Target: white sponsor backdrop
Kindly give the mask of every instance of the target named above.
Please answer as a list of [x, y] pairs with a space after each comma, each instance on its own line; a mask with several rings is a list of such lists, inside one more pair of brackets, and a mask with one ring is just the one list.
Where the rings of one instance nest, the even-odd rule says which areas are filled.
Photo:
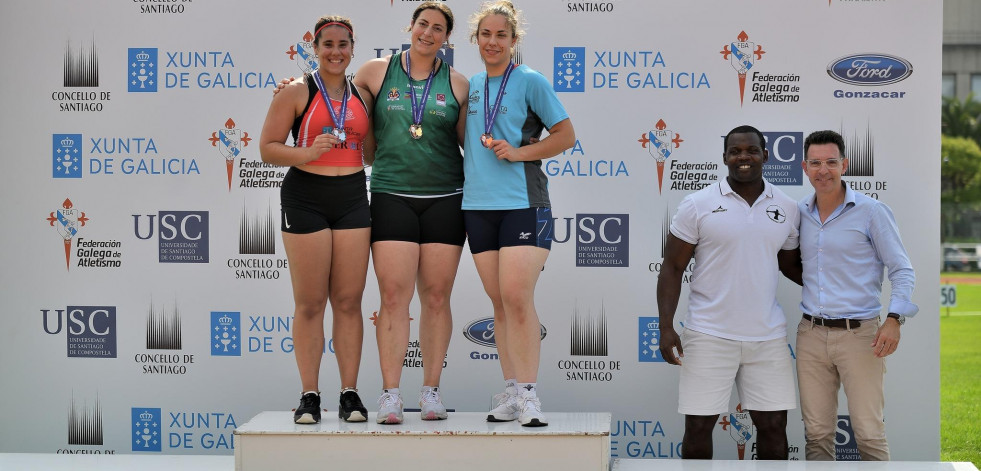
[[[231, 453], [231, 431], [259, 411], [294, 408], [300, 388], [290, 344], [291, 290], [278, 228], [278, 169], [259, 165], [258, 139], [275, 79], [301, 73], [298, 49], [320, 14], [339, 13], [352, 17], [357, 34], [353, 68], [408, 41], [406, 27], [417, 2], [384, 0], [342, 3], [231, 1], [12, 1], [1, 5], [3, 126], [7, 172], [2, 172], [4, 230], [0, 233], [3, 322], [0, 364], [0, 452]], [[529, 35], [520, 47], [523, 62], [552, 78], [577, 128], [577, 147], [548, 163], [557, 239], [538, 287], [537, 304], [545, 329], [539, 383], [546, 411], [612, 411], [614, 457], [678, 457], [684, 420], [676, 411], [678, 369], [652, 358], [656, 280], [667, 222], [681, 199], [699, 185], [723, 177], [720, 136], [737, 124], [753, 124], [768, 134], [775, 179], [795, 199], [811, 190], [798, 173], [804, 135], [816, 129], [838, 129], [848, 138], [853, 167], [862, 171], [846, 180], [892, 206], [918, 275], [914, 300], [923, 309], [905, 328], [901, 349], [888, 360], [886, 421], [894, 460], [935, 460], [939, 458], [938, 309], [938, 179], [941, 3], [909, 0], [625, 1], [590, 3], [523, 1]], [[443, 376], [444, 402], [459, 411], [484, 411], [502, 383], [494, 349], [472, 342], [462, 333], [468, 325], [493, 314], [466, 251], [453, 295], [454, 333]], [[374, 275], [370, 273], [364, 300], [366, 334], [359, 387], [370, 410], [381, 385], [371, 318], [379, 303]], [[913, 75], [893, 84], [857, 86], [834, 79], [826, 70], [839, 57], [886, 54], [868, 67], [897, 79], [911, 63]], [[452, 63], [466, 76], [482, 68], [465, 23], [478, 2], [450, 0], [457, 15]], [[799, 317], [799, 289], [783, 279], [779, 296], [792, 333]], [[716, 458], [737, 459], [737, 447], [725, 420], [716, 429]], [[803, 460], [803, 430], [798, 410], [789, 413], [791, 457]], [[333, 353], [326, 352], [320, 386], [330, 399], [339, 388]], [[421, 383], [421, 367], [405, 370], [402, 387], [410, 405]], [[737, 62], [751, 62], [741, 103]], [[662, 178], [654, 156], [668, 150]], [[839, 439], [846, 448], [850, 434], [844, 417]], [[274, 254], [249, 254], [265, 240]], [[573, 352], [591, 338], [602, 348]], [[241, 152], [236, 156], [221, 140], [223, 134]], [[740, 289], [739, 279], [717, 289]], [[753, 437], [744, 458], [753, 457]]]

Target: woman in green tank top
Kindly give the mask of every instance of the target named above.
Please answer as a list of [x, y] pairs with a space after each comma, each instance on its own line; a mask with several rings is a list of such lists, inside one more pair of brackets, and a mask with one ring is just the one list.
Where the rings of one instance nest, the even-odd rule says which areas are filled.
[[382, 304], [375, 324], [384, 391], [379, 399], [377, 423], [401, 424], [403, 403], [398, 389], [409, 340], [409, 305], [417, 285], [421, 304], [420, 335], [424, 379], [419, 402], [424, 420], [445, 419], [447, 415], [438, 389], [444, 360], [452, 331], [450, 296], [465, 238], [461, 207], [463, 172], [460, 146], [464, 135], [465, 107], [469, 85], [467, 79], [436, 56], [453, 30], [453, 14], [443, 2], [424, 2], [415, 9], [410, 25], [410, 48], [406, 51], [366, 62], [353, 78], [356, 85], [369, 91], [375, 97], [374, 128], [377, 145], [371, 178], [372, 256]]

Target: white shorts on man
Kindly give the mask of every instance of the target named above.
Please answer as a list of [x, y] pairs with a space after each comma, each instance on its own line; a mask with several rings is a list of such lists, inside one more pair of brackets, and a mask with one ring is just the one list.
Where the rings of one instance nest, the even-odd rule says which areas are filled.
[[682, 344], [684, 351], [679, 388], [679, 413], [687, 415], [716, 415], [729, 411], [732, 386], [736, 386], [742, 410], [773, 411], [796, 409], [796, 393], [791, 359], [787, 342], [783, 339], [763, 341], [743, 341], [724, 339], [685, 328], [682, 334]]

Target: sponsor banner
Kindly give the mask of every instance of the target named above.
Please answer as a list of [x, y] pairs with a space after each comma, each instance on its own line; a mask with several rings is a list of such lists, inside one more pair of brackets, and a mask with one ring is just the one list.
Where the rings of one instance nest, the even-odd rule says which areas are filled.
[[643, 49], [636, 49], [628, 44], [615, 49], [588, 49], [582, 46], [561, 46], [553, 48], [553, 89], [559, 93], [582, 93], [592, 90], [609, 90], [628, 91], [641, 90], [651, 93], [666, 90], [685, 92], [710, 90], [711, 86], [707, 73], [701, 71], [683, 70], [671, 62], [674, 57], [659, 50]]
[[225, 411], [167, 410], [151, 407], [132, 407], [131, 412], [132, 436], [132, 452], [157, 452], [181, 450], [188, 453], [216, 451], [225, 454], [234, 449], [234, 431], [237, 426], [236, 420], [233, 414]]
[[157, 214], [134, 215], [134, 232], [137, 238], [143, 240], [149, 240], [156, 234], [158, 238], [158, 263], [209, 263], [209, 211], [161, 211]]
[[554, 218], [555, 235], [553, 241], [559, 244], [565, 243], [574, 237], [576, 246], [576, 267], [629, 267], [629, 214], [577, 214], [575, 218]]
[[183, 352], [183, 333], [181, 309], [175, 300], [174, 304], [151, 304], [147, 310], [145, 325], [145, 350], [134, 355], [134, 361], [142, 375], [184, 375], [188, 373], [189, 369], [193, 369], [195, 361], [194, 354]]
[[[735, 444], [738, 460], [758, 460], [757, 441], [758, 436], [756, 427], [753, 423], [749, 411], [742, 408], [738, 403], [735, 410], [721, 414], [718, 424], [722, 431], [727, 432]], [[803, 459], [801, 455], [801, 446], [791, 439], [788, 448], [788, 460], [795, 461]]]
[[[475, 320], [466, 325], [463, 331], [464, 337], [471, 342], [479, 346], [496, 350], [497, 347], [495, 339], [495, 326], [493, 317], [489, 317]], [[490, 353], [478, 351], [471, 351], [468, 356], [473, 360], [499, 360], [499, 355], [495, 352]], [[540, 325], [541, 339], [545, 338], [547, 333], [544, 325]]]
[[[875, 137], [870, 129], [870, 124], [863, 127], [847, 128], [843, 124], [838, 131], [842, 136], [845, 142], [845, 155], [848, 159], [848, 167], [843, 175], [845, 183], [854, 191], [862, 193], [874, 199], [879, 199], [887, 193], [890, 187], [888, 180], [876, 178], [876, 164]], [[874, 177], [872, 178], [854, 178], [856, 177]]]
[[858, 449], [856, 440], [850, 417], [849, 415], [837, 415], [834, 443], [835, 443], [835, 457], [836, 461], [861, 461], [861, 455]]
[[135, 0], [131, 3], [134, 9], [135, 7], [140, 15], [163, 15], [170, 16], [183, 14], [193, 10], [195, 3], [191, 0]]
[[638, 317], [638, 362], [666, 362], [659, 349], [660, 333], [659, 329], [660, 325], [660, 317]]
[[228, 258], [225, 263], [231, 277], [235, 280], [257, 280], [269, 283], [276, 283], [278, 279], [289, 279], [288, 260], [284, 257], [276, 257], [277, 222], [271, 204], [262, 209], [252, 209], [244, 203], [239, 220], [238, 241], [238, 256]]
[[82, 138], [82, 134], [52, 134], [52, 178], [81, 178], [83, 165]]
[[135, 93], [156, 93], [162, 90], [213, 90], [217, 89], [234, 91], [276, 88], [278, 80], [272, 72], [257, 71], [244, 64], [242, 57], [250, 57], [246, 52], [224, 50], [220, 48], [205, 48], [196, 50], [170, 50], [153, 47], [136, 47], [128, 49], [127, 61], [129, 65], [127, 76], [128, 92]]
[[910, 77], [913, 72], [913, 65], [907, 60], [898, 56], [880, 53], [862, 53], [848, 55], [835, 59], [829, 63], [826, 70], [829, 77], [844, 84], [853, 86], [845, 89], [837, 89], [833, 91], [834, 98], [887, 100], [907, 98], [907, 90], [903, 89], [897, 90], [892, 87], [888, 89], [873, 89], [859, 90], [851, 87], [878, 87], [894, 85]]
[[[6, 384], [0, 452], [61, 453], [232, 454], [231, 429], [211, 414], [232, 414], [239, 425], [255, 414], [257, 396], [293, 408], [297, 393], [291, 265], [312, 252], [293, 243], [288, 261], [280, 231], [296, 221], [281, 215], [279, 191], [288, 168], [263, 163], [260, 142], [263, 132], [293, 147], [286, 121], [273, 131], [264, 126], [278, 81], [317, 70], [313, 26], [321, 13], [279, 7], [280, 22], [263, 2], [197, 0], [61, 2], [55, 16], [43, 2], [9, 0], [0, 30], [10, 70], [29, 70], [33, 78], [15, 81], [4, 96], [8, 167], [3, 196], [8, 205], [2, 307], [15, 318], [0, 361]], [[678, 458], [684, 418], [677, 414], [677, 369], [660, 358], [655, 289], [673, 214], [683, 197], [727, 178], [716, 137], [746, 123], [765, 131], [769, 158], [763, 174], [796, 201], [813, 191], [801, 170], [804, 137], [813, 130], [837, 129], [845, 138], [848, 169], [843, 179], [851, 189], [890, 203], [917, 272], [935, 269], [936, 224], [929, 224], [939, 190], [939, 160], [929, 158], [939, 146], [941, 9], [931, 2], [808, 0], [793, 9], [803, 21], [783, 21], [787, 8], [773, 0], [745, 10], [721, 0], [678, 2], [544, 0], [521, 3], [527, 30], [510, 59], [540, 72], [569, 114], [576, 130], [572, 147], [526, 167], [548, 176], [551, 212], [538, 214], [555, 242], [534, 290], [537, 316], [554, 338], [542, 341], [539, 389], [546, 410], [609, 410], [615, 418], [612, 456], [643, 459]], [[450, 300], [457, 318], [441, 381], [447, 403], [460, 410], [487, 410], [489, 398], [501, 388], [493, 311], [472, 255], [460, 256]], [[938, 435], [937, 390], [896, 375], [886, 410], [895, 459], [936, 461], [939, 451], [921, 438]], [[344, 74], [351, 77], [371, 61], [405, 49], [414, 37], [406, 28], [421, 0], [380, 0], [349, 5], [356, 41]], [[424, 44], [465, 78], [485, 68], [465, 22], [481, 1], [454, 0], [455, 30], [444, 44]], [[912, 379], [935, 370], [936, 324], [923, 322], [896, 353]], [[469, 90], [434, 89], [426, 122], [445, 120], [453, 106], [469, 107]], [[411, 394], [420, 385], [422, 358], [418, 325], [410, 325], [403, 386]], [[332, 290], [350, 284], [343, 260], [349, 250], [344, 229], [330, 228]], [[368, 320], [358, 386], [363, 394], [382, 389]], [[378, 278], [394, 268], [372, 258], [361, 302], [365, 320], [381, 305]], [[323, 391], [337, 391], [330, 302], [324, 311]], [[405, 80], [373, 93], [377, 109], [411, 109]], [[738, 446], [728, 426], [715, 425], [716, 458], [737, 459]], [[418, 318], [420, 300], [432, 295], [425, 264], [407, 309]], [[684, 318], [695, 260], [684, 266], [677, 317]], [[782, 281], [777, 298], [785, 310], [799, 302], [799, 288]], [[789, 443], [803, 447], [800, 414], [788, 414]], [[916, 288], [913, 302], [923, 306], [936, 297], [928, 276]], [[55, 424], [43, 434], [19, 433], [31, 423]], [[913, 418], [891, 413], [891, 408], [935, 411]], [[779, 222], [791, 208], [767, 208], [759, 209]], [[610, 405], [608, 386], [615, 381], [618, 400]], [[838, 442], [847, 442], [848, 424], [841, 423]], [[327, 230], [305, 240], [327, 242]], [[22, 405], [55, 404], [45, 412]], [[818, 25], [840, 25], [831, 36]], [[755, 434], [743, 452], [751, 460]], [[585, 35], [598, 26], [613, 34]], [[435, 174], [450, 167], [422, 165]]]
[[56, 104], [58, 112], [95, 113], [102, 112], [111, 99], [111, 90], [100, 89], [99, 51], [94, 38], [87, 40], [80, 40], [68, 38], [64, 46], [64, 51], [62, 73], [62, 88], [53, 90], [50, 95], [52, 102]]
[[578, 214], [577, 219], [576, 267], [629, 267], [629, 214]]
[[211, 311], [211, 356], [241, 356], [241, 312], [229, 312]]
[[262, 161], [248, 158], [245, 152], [254, 139], [248, 131], [238, 128], [236, 122], [232, 118], [228, 118], [223, 128], [211, 131], [208, 141], [224, 161], [225, 175], [229, 193], [237, 176], [238, 183], [234, 186], [241, 188], [257, 189], [270, 188], [279, 188], [286, 173], [286, 168], [266, 163]]
[[161, 424], [162, 420], [160, 408], [132, 408], [131, 412], [132, 432], [133, 436], [132, 447], [132, 451], [137, 452], [160, 452], [162, 448]]
[[611, 458], [623, 458], [652, 459], [656, 458], [681, 459], [682, 442], [673, 438], [682, 436], [684, 430], [667, 430], [660, 420], [647, 417], [632, 417], [625, 419], [615, 419], [611, 425]]
[[132, 176], [173, 176], [200, 175], [201, 171], [196, 158], [171, 154], [157, 144], [158, 140], [151, 136], [119, 136], [85, 137], [81, 134], [69, 134], [57, 133], [52, 135], [52, 179], [78, 179], [89, 176], [127, 177]]
[[67, 358], [116, 358], [118, 353], [117, 346], [117, 327], [116, 306], [69, 306], [64, 309], [41, 309], [42, 324], [44, 332], [50, 335], [55, 335], [65, 331], [67, 343]]
[[573, 309], [570, 332], [570, 358], [559, 360], [557, 366], [567, 382], [610, 382], [618, 378], [622, 366], [620, 360], [610, 359], [609, 350], [609, 332], [607, 325], [606, 309], [602, 302], [595, 314], [592, 309], [582, 307], [577, 303]]
[[621, 0], [616, 1], [584, 2], [562, 2], [562, 11], [569, 13], [594, 14], [604, 14], [613, 12], [616, 4], [623, 1]]
[[621, 159], [603, 157], [595, 159], [595, 154], [588, 154], [581, 140], [577, 139], [573, 147], [561, 153], [560, 155], [544, 161], [544, 171], [551, 178], [577, 177], [579, 179], [589, 179], [613, 177], [629, 177], [630, 175], [627, 162]]
[[804, 180], [802, 164], [804, 157], [803, 150], [804, 132], [771, 132], [763, 131], [766, 142], [766, 147], [769, 157], [763, 168], [763, 175], [770, 183], [780, 186], [801, 186]]
[[[254, 313], [248, 313], [242, 317], [245, 323], [244, 334], [245, 344], [241, 348], [250, 355], [288, 355], [292, 358], [294, 349], [292, 336], [294, 319], [292, 315], [281, 315]], [[326, 338], [323, 354], [334, 353], [333, 338]], [[233, 313], [222, 312], [221, 315], [228, 315], [234, 318]], [[216, 347], [212, 345], [212, 353]], [[212, 312], [213, 317], [217, 314]], [[241, 326], [238, 331], [242, 331]]]
[[[739, 460], [750, 459], [755, 459], [752, 455], [755, 449], [756, 428], [752, 421], [749, 411], [744, 410], [738, 404], [735, 411], [721, 414], [719, 425], [723, 431], [727, 431], [734, 442], [736, 446]], [[750, 454], [746, 453], [747, 449], [747, 445], [749, 445]]]
[[54, 452], [58, 454], [115, 454], [116, 449], [108, 448], [99, 448], [105, 446], [105, 434], [101, 401], [96, 393], [95, 397], [77, 396], [72, 391], [67, 418], [67, 440]]
[[[420, 342], [418, 339], [410, 340], [403, 362], [403, 368], [417, 368], [421, 369], [424, 365], [423, 360], [423, 356]], [[442, 364], [442, 368], [446, 368], [448, 365], [448, 354], [445, 354]]]
[[[82, 229], [91, 219], [85, 212], [76, 207], [70, 199], [66, 198], [58, 210], [49, 212], [47, 219], [50, 227], [54, 227], [62, 238], [66, 264], [66, 268], [70, 271], [71, 267], [113, 269], [122, 267], [123, 243], [114, 239], [106, 239], [87, 237], [82, 237], [81, 233]], [[76, 241], [74, 246], [72, 246], [72, 240]]]
[[765, 60], [767, 52], [754, 36], [752, 41], [746, 31], [740, 31], [733, 41], [723, 45], [720, 53], [723, 60], [728, 61], [732, 69], [736, 72], [740, 102], [740, 106], [744, 106], [747, 96], [747, 88], [750, 94], [749, 101], [755, 103], [794, 103], [799, 102], [801, 89], [801, 76], [792, 72], [767, 70], [768, 66], [758, 67], [764, 63], [770, 64], [774, 60]]
[[676, 151], [680, 149], [684, 140], [679, 133], [668, 128], [668, 124], [662, 119], [658, 119], [653, 128], [642, 133], [637, 141], [643, 149], [647, 150], [649, 154], [656, 162], [658, 194], [663, 194], [665, 180], [669, 181], [669, 190], [690, 192], [699, 190], [717, 181], [719, 165], [715, 162], [692, 162], [682, 161]]

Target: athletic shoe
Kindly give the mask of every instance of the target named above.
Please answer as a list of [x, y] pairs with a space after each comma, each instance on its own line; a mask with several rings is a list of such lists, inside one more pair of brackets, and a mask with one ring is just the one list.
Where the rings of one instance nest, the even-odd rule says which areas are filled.
[[320, 422], [321, 418], [320, 399], [320, 395], [316, 393], [311, 392], [301, 395], [300, 406], [294, 410], [294, 423], [299, 424], [315, 424]]
[[522, 426], [533, 427], [547, 426], [548, 422], [541, 410], [541, 404], [538, 396], [522, 395], [520, 401], [522, 405], [522, 409], [519, 416], [519, 421]]
[[419, 404], [421, 408], [421, 416], [422, 420], [442, 420], [447, 418], [447, 413], [446, 408], [442, 404], [438, 388], [424, 387], [420, 394]]
[[400, 395], [385, 392], [380, 397], [378, 401], [379, 407], [376, 418], [376, 423], [381, 424], [401, 424], [403, 421], [403, 402]]
[[490, 422], [505, 422], [517, 419], [522, 409], [522, 403], [515, 387], [508, 386], [505, 391], [494, 396], [494, 400], [497, 405], [488, 413], [486, 421]]
[[362, 402], [359, 396], [355, 390], [348, 390], [340, 393], [338, 414], [339, 418], [348, 422], [363, 422], [367, 420], [367, 411]]

